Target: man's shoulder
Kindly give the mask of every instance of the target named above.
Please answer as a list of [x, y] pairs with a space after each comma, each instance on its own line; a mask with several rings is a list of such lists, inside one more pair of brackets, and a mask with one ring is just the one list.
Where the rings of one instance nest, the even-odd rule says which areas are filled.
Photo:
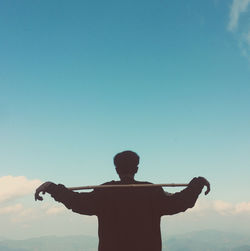
[[153, 183], [145, 181], [135, 181], [136, 184], [153, 184]]
[[129, 184], [139, 184], [137, 185], [142, 184], [153, 184], [153, 183], [145, 181], [138, 181], [134, 180], [133, 182], [129, 183], [125, 183], [121, 181], [117, 181], [114, 180], [110, 181], [109, 181], [102, 184], [99, 186], [108, 185], [112, 185], [116, 186], [114, 185]]
[[[119, 181], [111, 180], [113, 181], [106, 182], [100, 185], [117, 185], [122, 183], [123, 182]], [[134, 180], [133, 184], [153, 184], [153, 183], [145, 181], [138, 181]]]
[[101, 183], [101, 187], [103, 185], [113, 185], [118, 184], [118, 181], [117, 181], [111, 180], [113, 181], [106, 182], [102, 184]]

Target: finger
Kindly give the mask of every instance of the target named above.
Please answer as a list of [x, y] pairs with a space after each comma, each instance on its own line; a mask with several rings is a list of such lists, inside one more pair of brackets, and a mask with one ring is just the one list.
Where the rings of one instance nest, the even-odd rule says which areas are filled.
[[39, 196], [38, 195], [37, 200], [38, 200], [42, 201], [43, 199], [43, 197]]
[[206, 185], [207, 189], [205, 193], [206, 196], [210, 191], [210, 184], [209, 183]]
[[38, 195], [35, 197], [35, 200], [39, 200], [42, 201], [43, 199], [44, 198]]
[[38, 200], [42, 201], [44, 199], [38, 194], [42, 191], [39, 190], [36, 190], [35, 197], [35, 201]]
[[35, 202], [38, 198], [39, 194], [37, 190], [36, 191], [34, 195], [35, 199]]

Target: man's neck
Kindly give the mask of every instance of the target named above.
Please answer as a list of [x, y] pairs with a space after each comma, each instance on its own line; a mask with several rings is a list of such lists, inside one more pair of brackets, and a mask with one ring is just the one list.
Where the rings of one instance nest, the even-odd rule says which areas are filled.
[[122, 175], [124, 176], [120, 176], [120, 178], [121, 182], [126, 183], [134, 183], [135, 179], [134, 180], [134, 175]]

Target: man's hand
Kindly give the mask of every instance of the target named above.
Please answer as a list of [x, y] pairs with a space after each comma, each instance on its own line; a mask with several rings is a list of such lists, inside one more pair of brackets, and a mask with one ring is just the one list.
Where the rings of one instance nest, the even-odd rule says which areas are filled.
[[203, 177], [196, 177], [198, 178], [193, 178], [189, 184], [189, 185], [194, 186], [200, 186], [202, 189], [205, 185], [207, 188], [205, 192], [205, 196], [206, 195], [210, 192], [210, 183]]
[[46, 182], [44, 183], [37, 188], [34, 197], [35, 195], [35, 200], [39, 200], [41, 201], [44, 199], [39, 195], [41, 191], [43, 195], [44, 194], [48, 191], [48, 189], [51, 184], [55, 184], [51, 182]]

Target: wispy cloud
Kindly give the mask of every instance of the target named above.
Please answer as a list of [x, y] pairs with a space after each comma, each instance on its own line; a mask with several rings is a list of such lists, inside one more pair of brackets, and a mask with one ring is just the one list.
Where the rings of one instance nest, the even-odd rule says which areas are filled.
[[35, 189], [41, 184], [41, 181], [36, 179], [32, 180], [28, 180], [26, 177], [22, 176], [16, 176], [18, 177], [10, 176], [2, 176], [4, 177], [0, 177], [0, 202], [6, 202], [6, 201], [21, 197], [25, 195], [34, 193]]
[[243, 56], [247, 57], [250, 61], [250, 29], [249, 27], [249, 31], [244, 32], [241, 36], [239, 40], [239, 46], [241, 50]]
[[244, 57], [248, 58], [249, 62], [250, 60], [250, 34], [249, 15], [248, 17], [245, 21], [243, 17], [248, 15], [243, 15], [243, 13], [245, 13], [249, 14], [250, 12], [250, 0], [233, 0], [230, 10], [228, 27], [227, 27], [229, 31], [234, 33], [238, 41], [241, 52]]
[[23, 205], [20, 203], [13, 205], [0, 208], [0, 215], [3, 214], [10, 214], [19, 212], [23, 209]]
[[[35, 231], [40, 234], [42, 230], [39, 227], [40, 224], [44, 224], [50, 226], [52, 232], [59, 232], [63, 233], [64, 230], [58, 229], [57, 224], [63, 220], [65, 224], [70, 223], [73, 227], [70, 231], [74, 232], [76, 228], [82, 230], [82, 224], [87, 227], [83, 230], [86, 231], [95, 232], [97, 227], [96, 219], [91, 217], [85, 217], [75, 214], [68, 210], [61, 204], [54, 204], [54, 201], [35, 202], [31, 196], [29, 201], [22, 197], [26, 195], [33, 194], [37, 186], [43, 183], [39, 180], [30, 180], [23, 176], [16, 177], [12, 176], [5, 176], [0, 178], [0, 220], [5, 230], [0, 231], [0, 234], [4, 234], [7, 228], [11, 234], [16, 229], [25, 228], [29, 227], [29, 231]], [[235, 203], [219, 200], [199, 199], [193, 209], [189, 210], [184, 214], [178, 214], [177, 218], [173, 218], [175, 224], [179, 217], [181, 223], [185, 219], [198, 222], [199, 221], [203, 221], [205, 223], [215, 218], [219, 219], [223, 222], [233, 221], [239, 218], [245, 219], [249, 219], [250, 215], [250, 201], [243, 201]], [[14, 200], [18, 198], [18, 202]], [[17, 233], [18, 237], [21, 233]], [[29, 204], [33, 201], [34, 204]]]
[[222, 214], [227, 214], [228, 212], [232, 212], [234, 209], [234, 205], [232, 203], [224, 202], [226, 201], [217, 200], [212, 203], [212, 209], [218, 213], [224, 215]]
[[[23, 222], [29, 222], [40, 218], [47, 217], [51, 215], [56, 215], [67, 211], [63, 205], [55, 206], [50, 203], [36, 204], [32, 207], [26, 205], [25, 201], [21, 198], [25, 196], [34, 194], [35, 190], [42, 182], [36, 179], [30, 180], [24, 176], [6, 176], [0, 177], [0, 217], [3, 217], [7, 220], [13, 224]], [[30, 200], [34, 199], [31, 195]], [[15, 201], [18, 199], [18, 202]]]
[[41, 205], [37, 207], [31, 207], [21, 203], [16, 203], [16, 204], [0, 207], [0, 222], [2, 217], [3, 217], [12, 223], [18, 223], [22, 222], [26, 223], [38, 220], [39, 219], [45, 219], [51, 216], [57, 215], [60, 214], [64, 213], [68, 210], [62, 205], [58, 206], [55, 206], [49, 203], [44, 204], [46, 205]]
[[222, 215], [232, 215], [249, 214], [250, 216], [250, 202], [246, 202], [232, 203], [226, 201], [220, 200], [209, 201], [199, 200], [196, 204], [194, 208], [190, 210], [190, 213], [195, 214], [205, 214], [206, 212], [215, 213]]
[[230, 19], [228, 24], [228, 28], [230, 31], [234, 31], [238, 26], [240, 16], [242, 13], [247, 11], [248, 7], [249, 4], [250, 6], [250, 0], [233, 0], [231, 7], [230, 14]]
[[59, 204], [58, 207], [56, 204], [56, 206], [50, 203], [46, 203], [46, 202], [42, 204], [41, 205], [41, 210], [47, 215], [53, 215], [60, 214], [64, 212], [67, 212], [68, 211], [64, 205], [63, 204]]
[[12, 223], [24, 222], [32, 220], [41, 216], [41, 214], [38, 209], [37, 211], [35, 208], [27, 207], [24, 205], [20, 203], [17, 203], [13, 205], [9, 205], [4, 207], [0, 207], [0, 220], [2, 216], [3, 218], [4, 216], [5, 220], [7, 219]]
[[63, 206], [55, 206], [51, 207], [46, 210], [46, 214], [50, 215], [54, 215], [59, 214], [66, 211], [67, 209]]
[[238, 203], [235, 207], [234, 211], [236, 212], [234, 213], [250, 213], [250, 202], [241, 202], [243, 203]]
[[40, 217], [42, 217], [41, 216], [38, 211], [33, 208], [29, 208], [23, 207], [19, 212], [11, 215], [9, 219], [10, 219], [10, 222], [15, 223], [16, 223], [25, 222], [23, 223], [31, 222]]

